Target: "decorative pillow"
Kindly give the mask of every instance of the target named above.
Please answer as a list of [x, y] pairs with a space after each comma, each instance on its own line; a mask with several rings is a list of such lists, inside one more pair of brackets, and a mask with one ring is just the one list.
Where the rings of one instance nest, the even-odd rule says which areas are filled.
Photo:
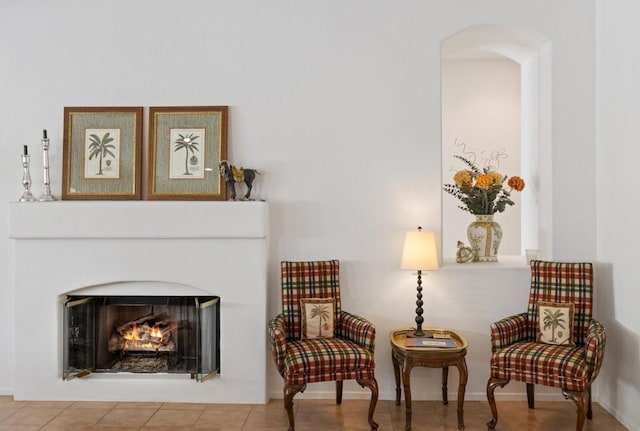
[[574, 346], [573, 335], [574, 307], [574, 303], [563, 303], [538, 301], [539, 323], [539, 331], [537, 341], [548, 344]]
[[300, 300], [301, 305], [302, 339], [325, 338], [330, 338], [334, 336], [335, 298], [305, 298]]

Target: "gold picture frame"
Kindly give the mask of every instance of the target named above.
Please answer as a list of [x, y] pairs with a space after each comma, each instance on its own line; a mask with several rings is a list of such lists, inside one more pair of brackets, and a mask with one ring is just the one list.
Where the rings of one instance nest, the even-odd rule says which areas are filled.
[[226, 188], [219, 172], [219, 163], [227, 158], [227, 140], [228, 106], [206, 106], [202, 107], [149, 107], [149, 139], [147, 189], [147, 200], [226, 200]]
[[143, 107], [64, 107], [64, 115], [62, 200], [141, 200], [143, 116]]

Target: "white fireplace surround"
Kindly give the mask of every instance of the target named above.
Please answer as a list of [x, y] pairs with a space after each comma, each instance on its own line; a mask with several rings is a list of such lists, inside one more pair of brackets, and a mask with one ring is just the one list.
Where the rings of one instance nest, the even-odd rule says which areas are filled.
[[[15, 400], [164, 401], [231, 403], [267, 403], [266, 372], [266, 302], [268, 206], [265, 202], [193, 202], [65, 201], [49, 203], [9, 203], [9, 234], [14, 246], [15, 350]], [[190, 379], [188, 374], [97, 374], [69, 381], [62, 381], [62, 304], [67, 294], [124, 295], [217, 295], [221, 297], [220, 320], [220, 375], [203, 383]]]

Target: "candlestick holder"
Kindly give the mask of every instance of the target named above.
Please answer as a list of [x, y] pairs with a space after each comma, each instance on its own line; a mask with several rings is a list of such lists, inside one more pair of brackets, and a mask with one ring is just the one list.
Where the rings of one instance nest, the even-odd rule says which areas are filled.
[[21, 197], [19, 201], [22, 202], [33, 202], [38, 200], [34, 196], [30, 190], [31, 185], [30, 166], [30, 156], [25, 154], [21, 156], [22, 160], [23, 173], [22, 184], [25, 190]]
[[46, 135], [46, 131], [45, 129], [43, 139], [41, 140], [41, 144], [43, 152], [43, 159], [44, 181], [44, 193], [40, 196], [39, 201], [43, 202], [52, 201], [56, 201], [56, 199], [51, 193], [50, 185], [49, 168], [49, 158], [48, 154], [49, 146], [49, 140]]

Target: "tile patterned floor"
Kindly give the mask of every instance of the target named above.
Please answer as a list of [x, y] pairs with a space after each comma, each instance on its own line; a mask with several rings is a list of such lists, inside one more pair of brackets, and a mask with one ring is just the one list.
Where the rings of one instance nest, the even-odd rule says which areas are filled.
[[[14, 401], [12, 397], [0, 396], [0, 431], [184, 431], [188, 430], [233, 431], [287, 431], [288, 419], [281, 400], [274, 400], [265, 405], [162, 403], [95, 402], [62, 402]], [[295, 404], [297, 431], [352, 431], [369, 430], [367, 420], [368, 400], [345, 400], [341, 406], [336, 406], [334, 400], [298, 400]], [[498, 407], [500, 416], [497, 431], [575, 431], [575, 409], [572, 403], [568, 402], [536, 402], [536, 410], [529, 410], [524, 402], [499, 402]], [[435, 401], [416, 401], [413, 410], [413, 431], [452, 431], [457, 429], [456, 402], [445, 406]], [[404, 431], [405, 419], [404, 407], [395, 405], [393, 401], [382, 400], [378, 404], [374, 418], [379, 424], [379, 431]], [[465, 402], [465, 430], [474, 431], [486, 430], [485, 423], [492, 417], [487, 402]], [[594, 403], [594, 418], [586, 423], [583, 431], [622, 431], [627, 430], [601, 407]]]

